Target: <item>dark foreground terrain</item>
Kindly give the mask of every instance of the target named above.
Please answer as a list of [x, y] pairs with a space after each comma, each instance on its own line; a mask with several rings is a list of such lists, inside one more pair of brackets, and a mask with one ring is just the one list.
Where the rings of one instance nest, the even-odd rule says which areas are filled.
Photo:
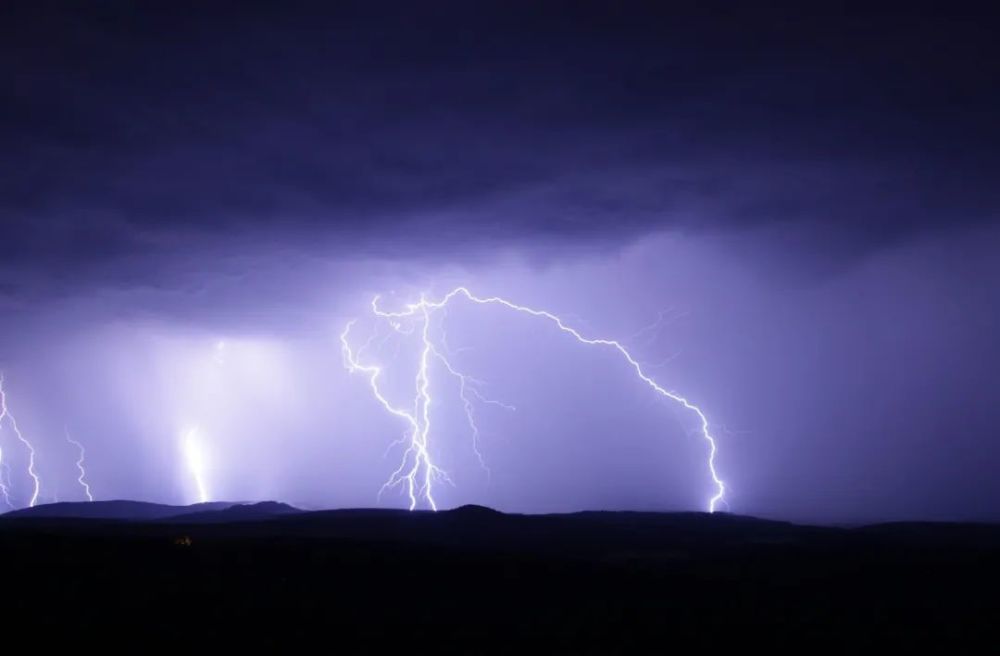
[[34, 652], [72, 643], [148, 654], [168, 648], [199, 652], [213, 647], [290, 649], [298, 644], [320, 653], [364, 653], [402, 646], [406, 654], [463, 652], [580, 653], [748, 650], [756, 646], [815, 651], [880, 645], [900, 649], [937, 645], [949, 649], [1000, 642], [1000, 525], [890, 524], [848, 529], [807, 527], [722, 514], [585, 513], [543, 516], [506, 515], [473, 506], [436, 514], [367, 510], [302, 513], [281, 504], [235, 506], [212, 504], [184, 508], [124, 502], [65, 504], [0, 517], [0, 619], [8, 648], [22, 642]]

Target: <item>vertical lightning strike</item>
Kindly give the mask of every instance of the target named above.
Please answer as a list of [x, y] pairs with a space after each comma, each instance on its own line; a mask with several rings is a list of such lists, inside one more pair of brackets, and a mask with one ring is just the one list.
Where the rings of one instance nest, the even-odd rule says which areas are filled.
[[198, 495], [198, 502], [203, 503], [209, 501], [209, 495], [205, 482], [205, 454], [198, 437], [198, 427], [187, 430], [183, 436], [181, 445], [186, 463], [194, 481]]
[[[28, 473], [33, 482], [33, 491], [29, 503], [29, 507], [34, 507], [37, 502], [41, 485], [40, 478], [35, 469], [35, 451], [31, 442], [26, 439], [18, 428], [16, 420], [9, 410], [7, 403], [6, 393], [4, 389], [4, 376], [0, 372], [0, 427], [4, 419], [7, 419], [17, 439], [27, 448], [29, 456], [28, 465]], [[9, 505], [9, 491], [6, 485], [3, 485], [2, 494]]]
[[94, 499], [91, 493], [90, 487], [86, 480], [85, 459], [85, 450], [83, 445], [79, 442], [71, 437], [68, 428], [64, 428], [66, 440], [71, 444], [77, 447], [79, 453], [79, 457], [76, 463], [79, 474], [77, 481], [83, 489], [88, 501], [93, 502]]
[[0, 496], [2, 496], [4, 502], [8, 507], [13, 509], [14, 507], [9, 495], [10, 479], [10, 467], [6, 463], [2, 461], [2, 450], [0, 450]]
[[[424, 344], [415, 383], [416, 393], [412, 411], [396, 407], [388, 400], [379, 387], [379, 379], [383, 370], [380, 366], [362, 364], [348, 342], [349, 334], [355, 322], [350, 321], [340, 335], [344, 364], [351, 373], [360, 372], [367, 375], [371, 389], [376, 399], [389, 413], [406, 421], [409, 428], [408, 436], [404, 436], [403, 441], [409, 441], [399, 468], [393, 472], [379, 492], [380, 497], [385, 490], [405, 485], [410, 502], [410, 510], [415, 509], [419, 498], [423, 497], [434, 511], [438, 507], [432, 493], [432, 482], [434, 478], [446, 478], [446, 474], [434, 465], [426, 448], [429, 425], [420, 423], [429, 419], [429, 378], [427, 374], [431, 346], [428, 341], [426, 325], [423, 332]], [[423, 485], [417, 484], [423, 469]]]
[[[423, 495], [435, 511], [436, 505], [431, 494], [431, 485], [436, 473], [444, 473], [434, 466], [427, 452], [430, 430], [428, 361], [432, 355], [441, 360], [448, 371], [460, 379], [460, 392], [474, 437], [474, 442], [478, 444], [478, 431], [467, 395], [469, 378], [455, 370], [433, 345], [430, 336], [430, 317], [433, 312], [444, 309], [451, 300], [460, 296], [477, 305], [496, 305], [527, 315], [547, 320], [581, 344], [606, 347], [615, 350], [633, 370], [639, 379], [660, 396], [676, 402], [697, 417], [700, 435], [708, 447], [707, 467], [716, 490], [707, 505], [709, 512], [715, 512], [717, 505], [724, 502], [726, 488], [716, 469], [717, 445], [704, 412], [685, 397], [660, 386], [618, 340], [586, 337], [558, 316], [550, 312], [516, 304], [501, 297], [477, 297], [464, 287], [457, 287], [438, 301], [428, 301], [423, 295], [418, 303], [407, 304], [403, 310], [395, 312], [381, 310], [378, 305], [379, 297], [372, 298], [371, 309], [375, 316], [386, 320], [399, 332], [401, 320], [411, 319], [423, 321], [422, 335], [423, 345], [417, 379], [418, 394], [411, 414], [393, 407], [381, 393], [377, 381], [381, 371], [381, 367], [360, 364], [350, 347], [347, 338], [354, 321], [350, 322], [340, 336], [346, 364], [350, 371], [360, 371], [368, 374], [371, 387], [378, 401], [391, 413], [406, 419], [411, 427], [410, 446], [399, 469], [394, 473], [386, 485], [392, 487], [404, 479], [408, 481], [412, 510], [415, 506], [417, 496]], [[424, 473], [424, 482], [418, 495], [414, 494], [415, 480], [422, 468]], [[411, 451], [414, 455], [414, 464], [406, 474], [402, 474]], [[481, 457], [476, 445], [476, 453]]]
[[[437, 505], [432, 494], [432, 486], [434, 478], [439, 476], [447, 478], [447, 474], [435, 466], [431, 459], [428, 449], [428, 443], [430, 431], [430, 409], [431, 403], [429, 366], [430, 368], [430, 358], [433, 348], [430, 338], [430, 314], [426, 307], [423, 311], [423, 326], [421, 333], [423, 345], [417, 377], [422, 420], [418, 450], [424, 473], [420, 492], [429, 502], [433, 510], [437, 510]], [[417, 469], [410, 471], [416, 476]]]

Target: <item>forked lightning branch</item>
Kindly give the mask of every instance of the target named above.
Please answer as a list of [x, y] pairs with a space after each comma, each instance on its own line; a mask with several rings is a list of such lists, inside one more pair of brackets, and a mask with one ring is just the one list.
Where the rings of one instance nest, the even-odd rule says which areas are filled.
[[408, 496], [410, 510], [423, 503], [436, 511], [435, 484], [450, 480], [446, 471], [436, 464], [432, 452], [432, 407], [440, 401], [433, 396], [431, 378], [435, 363], [459, 380], [459, 396], [469, 424], [476, 453], [485, 466], [478, 444], [479, 429], [475, 419], [473, 397], [480, 402], [498, 404], [478, 392], [477, 380], [461, 372], [449, 361], [446, 348], [442, 345], [443, 335], [433, 335], [431, 318], [454, 301], [463, 300], [478, 306], [496, 306], [543, 321], [583, 345], [613, 350], [651, 391], [690, 412], [706, 447], [706, 469], [715, 491], [706, 504], [709, 512], [714, 512], [724, 500], [726, 488], [716, 469], [717, 444], [704, 411], [685, 397], [662, 386], [646, 373], [636, 358], [617, 340], [587, 337], [553, 313], [517, 304], [501, 297], [478, 297], [464, 287], [457, 287], [435, 302], [424, 297], [398, 311], [382, 310], [377, 296], [372, 300], [371, 311], [376, 319], [387, 323], [392, 332], [420, 335], [420, 345], [418, 350], [412, 400], [402, 406], [390, 401], [383, 387], [385, 366], [368, 360], [364, 354], [375, 338], [374, 332], [361, 346], [352, 345], [351, 337], [356, 321], [348, 322], [340, 336], [345, 366], [352, 372], [366, 376], [373, 398], [388, 412], [405, 424], [406, 433], [402, 439], [405, 449], [399, 466], [389, 477], [382, 489], [402, 487]]

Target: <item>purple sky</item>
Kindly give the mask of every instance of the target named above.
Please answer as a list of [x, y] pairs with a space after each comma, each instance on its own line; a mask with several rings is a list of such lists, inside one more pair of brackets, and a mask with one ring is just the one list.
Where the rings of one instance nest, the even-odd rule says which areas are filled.
[[[620, 339], [658, 382], [698, 403], [710, 420], [719, 446], [717, 465], [733, 512], [817, 521], [1000, 518], [1000, 400], [993, 379], [1000, 356], [1000, 227], [997, 222], [1000, 169], [1000, 56], [991, 19], [954, 4], [943, 13], [910, 3], [904, 13], [866, 3], [850, 9], [658, 7], [637, 3], [476, 4], [440, 3], [418, 9], [399, 4], [221, 3], [103, 3], [99, 5], [12, 2], [0, 9], [0, 144], [0, 357], [10, 409], [36, 448], [42, 500], [82, 498], [66, 429], [87, 448], [88, 478], [97, 497], [190, 502], [198, 495], [183, 436], [196, 426], [209, 496], [227, 499], [274, 498], [309, 506], [371, 506], [402, 454], [388, 449], [406, 427], [374, 401], [365, 377], [344, 369], [338, 337], [346, 321], [359, 317], [358, 347], [375, 293], [388, 310], [459, 286], [558, 313], [587, 336]], [[615, 354], [583, 346], [531, 317], [455, 302], [444, 321], [455, 366], [485, 382], [484, 393], [518, 408], [476, 407], [487, 474], [477, 461], [452, 378], [435, 370], [433, 454], [456, 484], [435, 487], [443, 507], [475, 502], [517, 512], [593, 508], [702, 509], [713, 489], [692, 416], [649, 392]], [[399, 403], [413, 399], [415, 341], [392, 338], [368, 353]], [[30, 494], [25, 453], [5, 423], [0, 438], [15, 506]], [[389, 491], [381, 504], [405, 507], [405, 495]]]

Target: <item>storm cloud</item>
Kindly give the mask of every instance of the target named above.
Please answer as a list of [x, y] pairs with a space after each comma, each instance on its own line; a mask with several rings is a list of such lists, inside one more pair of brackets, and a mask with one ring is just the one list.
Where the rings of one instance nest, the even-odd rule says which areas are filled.
[[[422, 249], [478, 252], [485, 248], [555, 246], [617, 247], [652, 231], [738, 231], [782, 223], [825, 241], [833, 266], [922, 231], [982, 224], [996, 217], [999, 132], [994, 117], [998, 60], [989, 23], [954, 7], [946, 14], [910, 4], [906, 15], [882, 8], [722, 7], [636, 3], [519, 4], [436, 3], [430, 8], [391, 3], [211, 3], [102, 3], [99, 7], [45, 2], [5, 6], [0, 73], [6, 81], [0, 119], [0, 216], [5, 230], [0, 250], [6, 279], [65, 283], [96, 275], [134, 277], [127, 259], [204, 251], [210, 256], [274, 241], [305, 253], [365, 252], [396, 257]], [[154, 265], [143, 276], [165, 283]]]

